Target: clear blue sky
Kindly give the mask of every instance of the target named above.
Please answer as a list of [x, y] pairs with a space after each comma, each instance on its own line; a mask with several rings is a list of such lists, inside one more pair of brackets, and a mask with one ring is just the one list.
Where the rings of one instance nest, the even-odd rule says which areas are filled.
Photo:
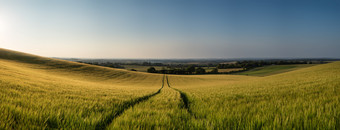
[[0, 47], [51, 57], [107, 58], [287, 58], [298, 58], [323, 57], [340, 58], [340, 0], [334, 0], [220, 0], [216, 1], [210, 0], [0, 0]]

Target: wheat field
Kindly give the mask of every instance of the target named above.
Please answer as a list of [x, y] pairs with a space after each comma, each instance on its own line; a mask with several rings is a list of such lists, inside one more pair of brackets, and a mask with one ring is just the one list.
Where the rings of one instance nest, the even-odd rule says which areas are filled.
[[340, 62], [336, 62], [303, 68], [288, 72], [262, 77], [235, 75], [168, 75], [137, 72], [96, 66], [49, 58], [42, 57], [0, 48], [0, 129], [340, 129]]

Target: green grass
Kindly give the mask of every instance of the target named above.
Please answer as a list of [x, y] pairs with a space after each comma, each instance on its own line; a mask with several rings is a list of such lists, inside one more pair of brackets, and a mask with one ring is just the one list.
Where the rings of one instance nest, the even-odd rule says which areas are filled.
[[[205, 72], [210, 72], [215, 68], [217, 67], [201, 67], [207, 71]], [[197, 66], [197, 68], [198, 68], [198, 67]]]
[[267, 76], [282, 73], [299, 69], [312, 66], [315, 64], [300, 64], [298, 65], [271, 65], [262, 67], [258, 67], [244, 72], [235, 73], [235, 74], [240, 75], [259, 76]]
[[290, 68], [295, 70], [264, 77], [237, 75], [169, 75], [164, 77], [160, 74], [143, 73], [90, 65], [41, 57], [7, 50], [0, 48], [0, 129], [335, 129], [340, 129], [340, 62], [336, 62], [308, 67], [305, 66]]

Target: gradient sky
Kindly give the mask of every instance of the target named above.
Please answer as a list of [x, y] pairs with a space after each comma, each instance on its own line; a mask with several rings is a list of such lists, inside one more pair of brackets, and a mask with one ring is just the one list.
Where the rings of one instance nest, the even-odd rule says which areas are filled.
[[0, 48], [4, 48], [51, 57], [103, 58], [312, 58], [326, 57], [333, 58], [340, 58], [340, 0], [310, 0], [306, 1], [298, 0], [191, 0], [0, 0]]

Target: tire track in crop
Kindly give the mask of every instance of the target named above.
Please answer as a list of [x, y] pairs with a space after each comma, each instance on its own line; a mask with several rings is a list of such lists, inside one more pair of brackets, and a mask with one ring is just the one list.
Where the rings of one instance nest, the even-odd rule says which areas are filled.
[[[125, 102], [118, 106], [114, 106], [114, 107], [118, 107], [118, 110], [114, 111], [113, 111], [107, 116], [102, 120], [104, 121], [99, 122], [95, 127], [96, 130], [101, 130], [106, 128], [111, 124], [114, 119], [120, 116], [123, 112], [131, 107], [135, 106], [135, 105], [145, 101], [154, 96], [160, 93], [164, 86], [165, 79], [165, 75], [163, 75], [162, 81], [162, 85], [160, 89], [156, 92], [152, 94], [141, 97], [128, 101]], [[114, 110], [114, 109], [115, 108], [111, 109]]]
[[166, 75], [166, 80], [168, 87], [180, 93], [180, 96], [182, 101], [184, 105], [183, 107], [187, 110], [188, 113], [196, 118], [197, 118], [195, 114], [194, 114], [190, 108], [190, 102], [186, 93], [178, 89], [171, 87], [169, 82], [168, 75]]

